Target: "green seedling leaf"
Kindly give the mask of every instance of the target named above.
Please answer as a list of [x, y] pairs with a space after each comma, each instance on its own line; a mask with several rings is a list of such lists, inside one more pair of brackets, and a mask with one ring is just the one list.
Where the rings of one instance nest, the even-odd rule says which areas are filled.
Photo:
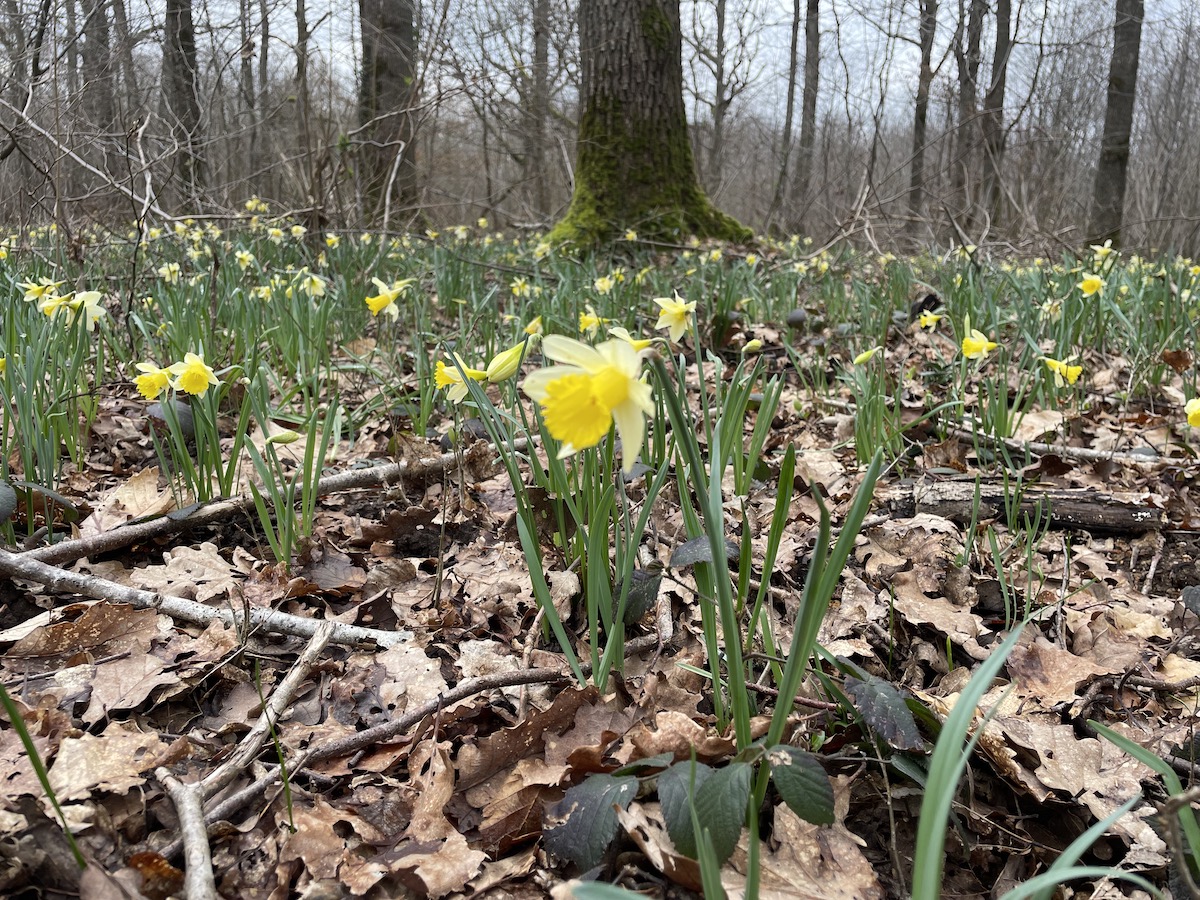
[[883, 738], [894, 750], [916, 750], [924, 746], [913, 715], [900, 692], [891, 683], [869, 675], [863, 681], [848, 675], [844, 681], [844, 690], [854, 703], [869, 727]]
[[556, 855], [570, 860], [583, 869], [590, 869], [598, 863], [617, 832], [618, 824], [615, 808], [626, 809], [637, 793], [638, 783], [636, 778], [596, 774], [568, 790], [563, 799], [547, 808], [544, 835], [545, 847]]
[[643, 895], [618, 886], [592, 882], [575, 884], [570, 886], [570, 897], [574, 900], [628, 900], [632, 898], [642, 897]]
[[697, 817], [710, 835], [718, 864], [724, 862], [733, 852], [745, 821], [753, 767], [746, 763], [734, 763], [717, 770], [696, 762], [694, 785], [689, 783], [692, 778], [692, 763], [686, 762], [672, 767], [659, 777], [658, 788], [663, 813], [669, 833], [677, 849], [685, 855], [696, 858], [699, 852], [688, 801], [693, 795]]
[[674, 760], [674, 753], [666, 752], [655, 756], [634, 761], [616, 770], [612, 774], [617, 777], [629, 775], [636, 775], [651, 769], [662, 769], [671, 765]]
[[677, 850], [686, 856], [696, 858], [698, 852], [696, 839], [692, 826], [689, 798], [691, 791], [698, 791], [716, 771], [706, 764], [686, 760], [669, 768], [659, 776], [657, 784], [661, 808], [668, 832]]
[[751, 785], [752, 769], [751, 764], [738, 762], [717, 770], [697, 792], [696, 809], [699, 820], [710, 835], [718, 864], [722, 864], [732, 855], [745, 822]]
[[10, 485], [6, 482], [0, 480], [0, 525], [7, 521], [16, 509], [17, 501], [16, 493]]
[[792, 746], [780, 745], [768, 750], [767, 757], [772, 779], [781, 797], [788, 807], [801, 818], [814, 824], [831, 824], [834, 820], [834, 797], [832, 783], [817, 757], [813, 754]]
[[[713, 556], [709, 539], [705, 534], [687, 541], [676, 547], [671, 556], [670, 563], [670, 568], [678, 568], [691, 566], [700, 563], [713, 563]], [[725, 543], [726, 555], [729, 560], [737, 560], [740, 555], [740, 549], [737, 544], [727, 539]]]

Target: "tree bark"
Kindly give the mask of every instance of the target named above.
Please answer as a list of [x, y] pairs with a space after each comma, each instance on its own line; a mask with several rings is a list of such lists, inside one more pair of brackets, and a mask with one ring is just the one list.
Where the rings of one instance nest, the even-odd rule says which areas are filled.
[[698, 184], [688, 133], [682, 93], [682, 60], [679, 0], [581, 0], [578, 11], [581, 67], [581, 112], [574, 192], [569, 212], [550, 234], [551, 241], [590, 244], [606, 241], [632, 227], [645, 236], [674, 239], [686, 234], [735, 240], [748, 240], [752, 232], [715, 209]]
[[909, 212], [912, 218], [912, 226], [916, 227], [924, 213], [925, 157], [927, 138], [927, 122], [930, 88], [933, 79], [932, 58], [933, 45], [936, 32], [938, 4], [936, 0], [920, 0], [919, 38], [920, 54], [920, 67], [914, 109], [913, 140], [911, 157], [909, 203]]
[[813, 171], [820, 61], [819, 0], [807, 0], [805, 31], [805, 62], [802, 95], [802, 105], [797, 164], [792, 190], [791, 208], [795, 211], [791, 230], [799, 235], [810, 223], [809, 210], [811, 206], [810, 190]]
[[996, 0], [996, 36], [990, 84], [985, 99], [981, 122], [984, 146], [984, 180], [983, 190], [986, 210], [993, 225], [1002, 218], [1000, 176], [1005, 147], [1003, 112], [1006, 90], [1007, 69], [1011, 48], [1011, 0]]
[[84, 21], [82, 30], [84, 39], [82, 66], [86, 115], [102, 134], [112, 131], [115, 123], [115, 109], [111, 38], [106, 0], [83, 0]]
[[[974, 154], [977, 125], [975, 120], [978, 97], [978, 77], [981, 60], [981, 42], [984, 18], [987, 8], [987, 0], [971, 0], [964, 24], [963, 20], [963, 0], [959, 0], [959, 36], [955, 43], [955, 54], [958, 78], [958, 98], [956, 147], [953, 159], [952, 192], [954, 197], [961, 200], [962, 208], [969, 212], [972, 204], [966, 177]], [[966, 40], [965, 49], [962, 43], [962, 33], [965, 27]]]
[[392, 181], [392, 201], [408, 205], [415, 203], [417, 191], [417, 172], [415, 162], [415, 108], [419, 91], [417, 77], [415, 8], [412, 0], [360, 0], [362, 44], [362, 72], [360, 81], [359, 116], [363, 131], [364, 211], [369, 220], [376, 220], [387, 205], [388, 181]]
[[794, 104], [797, 79], [801, 0], [793, 0], [793, 8], [790, 35], [789, 57], [785, 109], [785, 119], [783, 124], [779, 162], [779, 170], [773, 195], [767, 218], [770, 227], [774, 228], [774, 220], [782, 204], [785, 189], [789, 182], [789, 169], [792, 146], [792, 138], [794, 114]]
[[166, 0], [163, 52], [163, 113], [174, 141], [175, 175], [179, 182], [177, 193], [181, 200], [194, 201], [202, 176], [202, 167], [198, 150], [200, 142], [200, 110], [197, 89], [197, 58], [191, 0]]
[[526, 179], [533, 187], [533, 207], [539, 215], [549, 215], [549, 185], [546, 166], [547, 128], [549, 116], [549, 74], [550, 0], [534, 0], [532, 13], [533, 39], [533, 68], [528, 106], [527, 142], [524, 154]]
[[1114, 42], [1108, 78], [1106, 115], [1099, 159], [1094, 183], [1091, 219], [1089, 231], [1094, 241], [1112, 240], [1114, 244], [1120, 244], [1132, 127], [1140, 53], [1140, 39], [1144, 10], [1144, 0], [1115, 0]]

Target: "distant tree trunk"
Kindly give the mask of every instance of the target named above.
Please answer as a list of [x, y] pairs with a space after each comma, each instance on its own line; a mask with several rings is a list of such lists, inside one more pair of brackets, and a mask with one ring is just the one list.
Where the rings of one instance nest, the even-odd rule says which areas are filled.
[[723, 162], [726, 126], [726, 114], [731, 101], [726, 68], [726, 0], [715, 0], [715, 9], [716, 49], [713, 57], [714, 93], [712, 132], [712, 142], [707, 162], [707, 183], [715, 190], [719, 187], [723, 172]]
[[1003, 160], [1005, 139], [1003, 117], [1006, 88], [1007, 69], [1011, 48], [1011, 0], [996, 0], [996, 38], [992, 66], [990, 85], [985, 97], [981, 121], [982, 134], [984, 146], [983, 184], [984, 204], [992, 224], [996, 224], [1002, 217], [1002, 193], [1000, 185], [1001, 164]]
[[[262, 171], [265, 154], [263, 147], [264, 141], [262, 130], [268, 108], [270, 45], [270, 0], [259, 0], [259, 40], [257, 113], [255, 123], [257, 153], [251, 161], [251, 171], [256, 172]], [[264, 193], [270, 195], [270, 181], [265, 179], [268, 189], [258, 188]]]
[[533, 0], [533, 68], [529, 100], [527, 105], [529, 121], [525, 130], [526, 146], [524, 150], [525, 178], [532, 187], [534, 208], [541, 217], [549, 214], [549, 187], [546, 162], [547, 128], [549, 113], [549, 60], [550, 18], [551, 11], [550, 0]]
[[163, 113], [176, 146], [174, 150], [175, 175], [179, 182], [177, 194], [183, 202], [194, 202], [202, 175], [202, 167], [198, 151], [200, 140], [200, 110], [197, 92], [197, 73], [196, 50], [191, 0], [166, 0], [163, 51]]
[[1140, 52], [1140, 37], [1144, 11], [1144, 0], [1115, 0], [1114, 41], [1108, 78], [1106, 115], [1099, 159], [1094, 183], [1092, 209], [1089, 230], [1092, 239], [1099, 241], [1110, 239], [1116, 244], [1120, 244]]
[[416, 10], [413, 0], [360, 0], [362, 47], [362, 68], [359, 99], [359, 117], [362, 128], [365, 213], [370, 220], [378, 219], [387, 205], [387, 191], [391, 181], [392, 202], [411, 207], [417, 200], [415, 111], [419, 88], [416, 65]]
[[254, 80], [254, 43], [251, 19], [251, 0], [239, 0], [239, 91], [241, 103], [241, 113], [239, 120], [243, 130], [245, 151], [241, 161], [244, 167], [240, 173], [244, 179], [254, 170], [253, 161], [256, 155], [258, 133], [256, 117], [256, 96]]
[[930, 88], [933, 79], [932, 52], [936, 30], [938, 5], [937, 0], [920, 0], [919, 38], [920, 52], [920, 66], [914, 110], [913, 141], [911, 159], [909, 202], [909, 212], [913, 219], [912, 226], [916, 227], [924, 212], [925, 166], [925, 154], [927, 139], [927, 122]]
[[683, 103], [680, 13], [679, 0], [581, 0], [578, 12], [581, 67], [581, 112], [574, 192], [569, 212], [550, 234], [551, 240], [587, 244], [605, 241], [631, 227], [648, 236], [676, 238], [684, 234], [739, 240], [749, 239], [751, 232], [715, 208], [698, 185]]
[[83, 26], [84, 40], [82, 66], [86, 115], [102, 134], [111, 132], [115, 123], [115, 110], [111, 40], [107, 4], [106, 0], [83, 0], [84, 21]]
[[791, 206], [793, 214], [790, 230], [796, 234], [802, 233], [810, 223], [809, 209], [811, 205], [810, 190], [813, 170], [820, 60], [819, 0], [807, 0], [805, 31], [805, 60], [798, 158], [791, 194]]
[[978, 75], [981, 62], [981, 41], [984, 18], [987, 8], [987, 0], [971, 0], [965, 23], [966, 44], [963, 48], [962, 33], [964, 29], [963, 0], [959, 0], [959, 30], [954, 49], [958, 73], [958, 97], [956, 146], [953, 160], [952, 187], [953, 197], [961, 200], [963, 209], [970, 210], [971, 202], [968, 192], [966, 177], [975, 144], [976, 124], [975, 120], [978, 95]]
[[308, 78], [308, 43], [311, 33], [307, 25], [307, 0], [296, 0], [295, 11], [297, 34], [295, 49], [296, 64], [295, 91], [297, 110], [297, 137], [303, 175], [300, 187], [303, 193], [303, 203], [309, 210], [309, 216], [314, 216], [318, 193], [310, 127], [310, 100]]
[[782, 128], [778, 175], [767, 218], [771, 228], [783, 202], [784, 192], [789, 180], [789, 167], [792, 148], [795, 96], [797, 81], [801, 0], [793, 0], [785, 108], [785, 119]]
[[133, 39], [131, 34], [124, 0], [112, 0], [113, 26], [116, 35], [116, 50], [120, 66], [121, 75], [124, 85], [124, 97], [127, 110], [136, 112], [136, 107], [141, 99], [133, 55]]

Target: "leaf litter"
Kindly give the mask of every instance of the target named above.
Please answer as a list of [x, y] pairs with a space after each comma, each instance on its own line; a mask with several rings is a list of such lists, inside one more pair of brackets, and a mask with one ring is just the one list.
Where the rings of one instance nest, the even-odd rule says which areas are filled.
[[[688, 565], [705, 559], [707, 544], [688, 545], [678, 502], [665, 492], [651, 515], [652, 554], [678, 565], [661, 587], [677, 626], [668, 646], [632, 655], [610, 694], [569, 684], [554, 644], [540, 639], [536, 602], [512, 526], [512, 490], [478, 441], [461, 467], [430, 468], [419, 482], [330, 494], [317, 507], [315, 539], [288, 574], [271, 564], [262, 536], [242, 517], [150, 539], [66, 565], [75, 572], [232, 611], [230, 623], [191, 624], [130, 604], [88, 601], [21, 578], [0, 587], [0, 677], [19, 708], [69, 823], [93, 865], [82, 875], [70, 865], [55, 817], [13, 728], [0, 730], [1, 825], [8, 836], [0, 891], [13, 894], [37, 885], [87, 896], [167, 896], [179, 891], [178, 818], [163, 788], [163, 772], [200, 784], [232, 754], [296, 664], [306, 640], [255, 628], [244, 614], [253, 607], [412, 635], [391, 647], [329, 645], [306, 667], [266, 741], [234, 779], [206, 798], [216, 882], [223, 896], [565, 896], [580, 871], [552, 853], [556, 811], [595, 775], [612, 778], [612, 789], [587, 801], [620, 838], [593, 846], [599, 876], [655, 896], [685, 896], [700, 889], [700, 869], [673, 842], [651, 777], [612, 774], [643, 761], [694, 759], [723, 773], [737, 754], [733, 735], [715, 730], [708, 684], [693, 671], [704, 663], [698, 597]], [[1200, 620], [1181, 592], [1200, 582], [1200, 546], [1185, 528], [1127, 535], [1052, 528], [1034, 535], [1003, 520], [972, 522], [924, 511], [898, 518], [879, 507], [860, 537], [819, 641], [858, 675], [840, 682], [853, 708], [833, 704], [815, 679], [804, 686], [794, 734], [832, 778], [834, 820], [817, 826], [772, 799], [762, 816], [762, 897], [877, 898], [904, 896], [921, 792], [911, 779], [977, 663], [987, 658], [1014, 614], [1034, 617], [975, 721], [982, 736], [949, 833], [946, 893], [982, 898], [1044, 870], [1072, 838], [1143, 790], [1147, 796], [1092, 849], [1093, 859], [1166, 883], [1171, 856], [1158, 824], [1153, 771], [1087, 730], [1096, 718], [1190, 773], [1200, 688]], [[818, 491], [841, 518], [860, 477], [852, 449], [829, 449], [853, 422], [784, 403], [769, 447], [797, 446], [796, 485], [775, 571], [752, 573], [771, 587], [767, 614], [787, 634], [814, 544]], [[128, 402], [113, 400], [95, 419], [100, 457], [71, 481], [91, 510], [76, 530], [85, 539], [175, 508], [142, 434], [128, 425]], [[1157, 466], [1047, 456], [1029, 478], [1098, 495], [1132, 491], [1176, 524], [1195, 522], [1188, 461], [1163, 457]], [[1034, 442], [1070, 424], [1101, 451], [1170, 440], [1165, 421], [1096, 409], [1071, 424], [1056, 411], [1026, 416], [1016, 437]], [[934, 481], [985, 468], [961, 443], [928, 443], [905, 475]], [[756, 481], [747, 497], [724, 496], [733, 522], [744, 521], [757, 559], [774, 512], [775, 485]], [[346, 468], [401, 447], [420, 460], [438, 452], [380, 431], [330, 456]], [[578, 574], [558, 567], [546, 575], [559, 614], [581, 635]], [[731, 897], [744, 891], [749, 834], [742, 831], [720, 876]], [[410, 727], [363, 746], [356, 737], [418, 713]], [[438, 702], [464, 683], [479, 689], [453, 702]], [[525, 685], [517, 676], [532, 669], [549, 673]], [[996, 555], [982, 536], [989, 525], [999, 541]], [[1102, 880], [1092, 896], [1116, 895]]]

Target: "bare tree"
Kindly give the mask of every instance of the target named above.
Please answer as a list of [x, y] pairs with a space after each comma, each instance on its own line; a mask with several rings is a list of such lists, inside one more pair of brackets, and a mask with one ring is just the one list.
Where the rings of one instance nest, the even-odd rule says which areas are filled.
[[412, 0], [360, 0], [362, 47], [362, 67], [359, 98], [359, 119], [364, 143], [362, 153], [364, 175], [363, 194], [368, 218], [375, 218], [383, 212], [389, 189], [393, 190], [397, 201], [408, 206], [416, 201], [415, 128], [415, 110], [418, 94], [415, 10]]
[[[971, 202], [967, 194], [967, 173], [974, 157], [973, 150], [976, 144], [977, 124], [975, 120], [978, 100], [978, 81], [981, 58], [982, 33], [988, 0], [970, 0], [969, 11], [964, 9], [964, 0], [958, 0], [958, 23], [952, 48], [956, 59], [958, 84], [957, 125], [954, 154], [952, 158], [952, 196], [969, 210]], [[966, 40], [963, 44], [964, 31]]]
[[200, 107], [198, 98], [196, 45], [191, 0], [166, 0], [164, 27], [162, 113], [168, 125], [170, 135], [176, 147], [174, 173], [179, 182], [176, 193], [181, 201], [194, 202], [202, 179], [203, 168], [199, 153], [200, 139]]
[[996, 224], [1001, 218], [1001, 166], [1005, 150], [1004, 111], [1008, 67], [1011, 50], [1011, 0], [996, 0], [996, 32], [990, 84], [985, 97], [981, 120], [982, 135], [984, 144], [983, 187], [985, 207], [991, 223]]
[[1141, 32], [1144, 15], [1144, 0], [1115, 0], [1115, 19], [1107, 89], [1107, 103], [1101, 147], [1095, 178], [1089, 232], [1094, 240], [1110, 240], [1119, 244], [1121, 236], [1134, 108], [1139, 66]]
[[580, 0], [579, 33], [582, 74], [581, 111], [575, 186], [570, 211], [551, 233], [551, 240], [587, 243], [605, 240], [632, 226], [644, 234], [675, 238], [684, 233], [735, 239], [748, 239], [750, 231], [712, 206], [697, 181], [683, 101], [679, 0]]
[[910, 167], [909, 210], [914, 227], [919, 224], [924, 210], [925, 172], [925, 155], [927, 139], [927, 123], [930, 89], [933, 79], [932, 51], [936, 33], [938, 6], [937, 0], [920, 0], [919, 31], [920, 65], [914, 109], [914, 121], [912, 135], [912, 149]]

